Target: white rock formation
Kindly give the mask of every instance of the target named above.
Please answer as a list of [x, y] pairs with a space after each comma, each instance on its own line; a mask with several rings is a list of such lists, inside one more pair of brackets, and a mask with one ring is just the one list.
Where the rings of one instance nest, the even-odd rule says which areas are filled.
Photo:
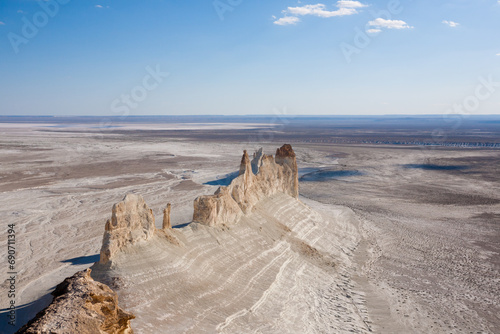
[[[298, 171], [295, 153], [290, 145], [286, 144], [276, 150], [276, 156], [262, 154], [261, 150], [255, 153], [252, 163], [249, 158], [248, 153], [244, 151], [240, 167], [240, 175], [232, 181], [230, 185], [221, 187], [212, 195], [199, 196], [194, 203], [193, 221], [205, 224], [209, 226], [224, 225], [229, 225], [238, 221], [242, 215], [249, 213], [258, 202], [277, 193], [283, 193], [298, 199]], [[253, 169], [258, 171], [257, 175], [253, 173]]]
[[[351, 279], [344, 273], [352, 266], [349, 255], [360, 241], [355, 237], [352, 212], [347, 209], [333, 209], [322, 215], [298, 200], [298, 175], [295, 154], [290, 145], [285, 145], [276, 151], [276, 157], [257, 153], [253, 159], [258, 170], [257, 174], [252, 173], [252, 163], [245, 151], [241, 163], [240, 174], [228, 187], [220, 187], [214, 195], [198, 197], [195, 201], [195, 222], [179, 229], [170, 229], [169, 206], [164, 210], [163, 228], [155, 230], [153, 213], [140, 196], [130, 194], [114, 206], [112, 217], [106, 224], [100, 262], [93, 266], [92, 277], [97, 281], [116, 286], [122, 307], [138, 316], [131, 325], [139, 333], [322, 333], [369, 333], [370, 329], [361, 296], [354, 291]], [[96, 313], [95, 318], [99, 320], [70, 333], [102, 333], [96, 329], [95, 323], [115, 324], [99, 317], [107, 313], [106, 308], [115, 298], [97, 298], [96, 309], [83, 309], [82, 317]], [[128, 333], [130, 315], [112, 311], [111, 319], [118, 319], [124, 334]], [[76, 305], [81, 305], [87, 296], [73, 295]], [[106, 326], [112, 334], [115, 327]], [[57, 313], [64, 315], [64, 311], [58, 309]], [[87, 319], [76, 316], [71, 319]]]
[[112, 269], [105, 265], [95, 265], [92, 273], [97, 281], [109, 282], [119, 276], [121, 284], [118, 292], [122, 307], [137, 317], [130, 322], [135, 332], [149, 334], [178, 333], [224, 333], [228, 334], [241, 333], [354, 333], [367, 334], [371, 331], [364, 321], [369, 321], [361, 296], [356, 292], [348, 273], [352, 265], [349, 257], [359, 241], [354, 225], [354, 215], [349, 209], [341, 208], [316, 207], [317, 211], [284, 193], [278, 193], [256, 204], [251, 213], [242, 216], [237, 224], [215, 228], [195, 223], [172, 231], [181, 233], [184, 246], [180, 247], [160, 237], [160, 233], [147, 242], [136, 244], [131, 252], [119, 252], [114, 256]]
[[147, 205], [140, 195], [131, 194], [127, 194], [123, 200], [113, 206], [111, 219], [106, 222], [103, 243], [100, 253], [100, 263], [106, 263], [118, 250], [142, 240], [148, 240], [154, 235], [155, 227], [155, 219], [152, 211]]

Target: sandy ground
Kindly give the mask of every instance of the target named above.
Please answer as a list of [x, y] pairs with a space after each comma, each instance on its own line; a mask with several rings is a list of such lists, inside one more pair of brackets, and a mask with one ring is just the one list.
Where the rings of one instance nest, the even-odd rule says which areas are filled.
[[[363, 239], [358, 248], [359, 284], [371, 286], [367, 294], [367, 305], [380, 332], [439, 333], [498, 333], [500, 326], [500, 264], [499, 260], [500, 222], [500, 185], [498, 181], [498, 164], [500, 152], [469, 150], [432, 150], [361, 147], [317, 147], [312, 158], [321, 159], [322, 152], [340, 156], [338, 168], [358, 171], [363, 175], [318, 182], [302, 182], [301, 194], [323, 203], [341, 204], [352, 208], [362, 222]], [[303, 156], [304, 164], [311, 158]], [[395, 330], [394, 325], [406, 330]], [[381, 311], [378, 306], [385, 305]]]
[[[293, 332], [323, 333], [348, 331], [362, 333], [370, 330], [377, 333], [499, 333], [500, 323], [500, 189], [498, 181], [499, 151], [452, 149], [428, 150], [382, 146], [347, 146], [294, 143], [303, 180], [300, 184], [301, 201], [307, 206], [300, 210], [312, 210], [326, 219], [315, 218], [316, 225], [325, 231], [312, 241], [321, 251], [333, 255], [340, 271], [331, 271], [311, 264], [293, 251], [273, 254], [258, 263], [269, 270], [239, 303], [229, 304], [222, 314], [208, 314], [209, 323], [222, 332], [249, 331], [248, 325], [257, 319], [276, 319], [251, 328], [256, 332], [276, 332], [283, 326]], [[162, 210], [167, 202], [172, 202], [172, 219], [175, 226], [190, 223], [193, 199], [198, 195], [212, 193], [228, 174], [237, 170], [242, 150], [262, 147], [271, 154], [280, 143], [241, 143], [211, 142], [162, 137], [136, 138], [114, 133], [58, 132], [38, 131], [34, 128], [5, 126], [0, 129], [0, 211], [4, 225], [16, 223], [18, 328], [49, 302], [51, 289], [65, 278], [97, 261], [105, 222], [109, 218], [112, 205], [121, 200], [127, 192], [140, 193], [154, 211], [159, 227]], [[148, 321], [154, 317], [129, 290], [122, 288], [120, 297], [125, 306], [149, 320], [134, 320], [142, 333], [148, 333]], [[259, 234], [256, 217], [249, 217], [234, 235], [255, 234], [255, 239], [270, 249], [276, 246], [268, 234]], [[248, 243], [248, 253], [234, 254], [243, 266], [250, 256], [258, 256], [254, 243]], [[260, 214], [273, 215], [288, 204], [276, 199], [271, 207], [262, 208]], [[6, 275], [4, 270], [0, 292], [1, 310], [8, 306]], [[175, 323], [176, 332], [197, 332], [192, 323]], [[293, 289], [296, 300], [288, 306], [284, 301], [283, 290]], [[223, 266], [225, 262], [208, 254], [202, 263]], [[254, 316], [239, 311], [250, 308], [265, 295]], [[14, 329], [7, 325], [2, 310], [0, 332], [13, 333]], [[179, 307], [179, 318], [190, 318], [190, 307]], [[228, 284], [227, 293], [232, 296], [242, 286]], [[161, 284], [182, 291], [173, 279]], [[224, 298], [205, 299], [200, 308]], [[252, 279], [254, 267], [240, 279]], [[1, 233], [0, 244], [6, 244], [6, 233]], [[0, 255], [2, 264], [7, 262], [5, 252]], [[190, 303], [187, 296], [177, 304]], [[306, 218], [296, 220], [296, 224], [307, 222]], [[297, 314], [304, 314], [302, 320], [295, 320]], [[211, 282], [200, 278], [198, 284]], [[151, 301], [151, 309], [159, 306]], [[275, 216], [280, 221], [287, 217]]]

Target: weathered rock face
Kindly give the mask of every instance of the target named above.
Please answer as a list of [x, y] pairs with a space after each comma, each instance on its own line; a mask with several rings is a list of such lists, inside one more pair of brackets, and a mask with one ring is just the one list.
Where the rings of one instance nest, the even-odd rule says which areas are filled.
[[261, 147], [260, 149], [255, 152], [254, 151], [252, 162], [251, 160], [252, 171], [254, 174], [258, 174], [259, 168], [260, 167], [263, 155], [263, 150]]
[[261, 200], [279, 192], [298, 198], [298, 171], [295, 153], [288, 143], [277, 149], [276, 156], [262, 154], [262, 150], [256, 151], [251, 162], [245, 150], [240, 165], [239, 176], [233, 180], [229, 186], [219, 188], [214, 195], [198, 197], [194, 203], [194, 210], [193, 221], [212, 226], [235, 223], [243, 215], [248, 213]]
[[295, 152], [294, 152], [290, 144], [286, 144], [276, 150], [276, 157], [275, 159], [277, 164], [285, 166], [288, 166], [292, 173], [292, 182], [290, 186], [290, 191], [292, 197], [298, 198], [298, 170]]
[[53, 293], [54, 299], [48, 307], [38, 313], [36, 317], [20, 329], [16, 334], [43, 334], [47, 333], [60, 334], [76, 333], [83, 334], [131, 334], [130, 320], [136, 317], [124, 311], [118, 305], [116, 293], [106, 285], [95, 281], [90, 276], [91, 269], [87, 269], [67, 278], [57, 286]]
[[113, 206], [111, 219], [107, 221], [103, 239], [103, 243], [100, 254], [100, 263], [104, 264], [119, 250], [131, 244], [133, 244], [141, 240], [148, 240], [154, 235], [155, 227], [155, 220], [152, 211], [147, 205], [141, 196], [133, 194], [127, 194], [123, 200]]

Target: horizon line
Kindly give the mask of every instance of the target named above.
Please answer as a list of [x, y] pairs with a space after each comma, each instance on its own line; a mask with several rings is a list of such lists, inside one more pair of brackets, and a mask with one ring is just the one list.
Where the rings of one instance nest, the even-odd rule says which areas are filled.
[[125, 116], [113, 115], [28, 115], [0, 115], [0, 118], [11, 117], [29, 117], [52, 118], [72, 118], [70, 117], [79, 118], [120, 118], [124, 120], [128, 118], [149, 117], [381, 117], [379, 116], [387, 117], [402, 116], [409, 117], [407, 116], [418, 117], [437, 117], [441, 116], [456, 117], [463, 117], [465, 118], [482, 116], [500, 116], [500, 112], [496, 114], [356, 114], [352, 115], [346, 114], [243, 114], [239, 115], [233, 114], [229, 115], [219, 114], [195, 114], [153, 115], [129, 115]]

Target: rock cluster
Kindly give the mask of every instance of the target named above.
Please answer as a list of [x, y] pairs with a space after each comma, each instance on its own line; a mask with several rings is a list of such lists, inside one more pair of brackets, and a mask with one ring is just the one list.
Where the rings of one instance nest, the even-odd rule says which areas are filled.
[[59, 334], [77, 333], [82, 334], [133, 334], [129, 321], [135, 317], [131, 314], [124, 311], [118, 306], [117, 294], [106, 285], [93, 280], [90, 275], [91, 269], [78, 272], [60, 283], [52, 293], [54, 299], [49, 306], [37, 314], [37, 316], [19, 330], [16, 334], [42, 334], [46, 333]]
[[246, 150], [244, 152], [240, 167], [239, 176], [233, 180], [229, 186], [222, 186], [212, 195], [207, 195], [196, 198], [194, 205], [193, 221], [211, 226], [224, 225], [234, 223], [243, 215], [249, 212], [261, 200], [279, 192], [287, 194], [298, 199], [298, 171], [295, 153], [290, 144], [286, 144], [276, 150], [276, 156], [262, 154], [262, 150], [256, 151], [251, 162]]
[[[193, 221], [212, 226], [235, 223], [243, 215], [249, 213], [254, 206], [262, 199], [280, 192], [287, 194], [293, 198], [298, 198], [298, 173], [296, 157], [291, 145], [287, 144], [277, 149], [275, 156], [263, 154], [262, 149], [255, 152], [252, 161], [245, 150], [240, 165], [239, 176], [233, 180], [229, 186], [220, 187], [214, 195], [198, 197], [194, 202], [194, 210]], [[142, 240], [149, 240], [156, 232], [154, 215], [141, 196], [129, 193], [123, 200], [113, 206], [111, 219], [107, 221], [100, 256], [100, 263], [105, 264], [121, 249]], [[170, 216], [171, 206], [169, 202], [163, 212], [163, 220], [162, 229], [167, 238], [177, 244], [181, 244], [171, 232], [171, 225]]]

